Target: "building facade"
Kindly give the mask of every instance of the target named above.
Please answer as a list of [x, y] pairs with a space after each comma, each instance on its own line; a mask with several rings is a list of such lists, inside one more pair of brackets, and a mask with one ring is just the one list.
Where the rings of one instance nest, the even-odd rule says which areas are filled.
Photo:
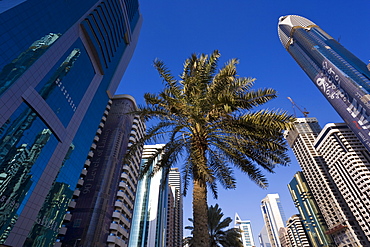
[[135, 156], [129, 164], [123, 164], [123, 159], [128, 147], [130, 143], [134, 142], [143, 136], [145, 132], [145, 124], [136, 116], [128, 113], [136, 110], [136, 104], [134, 99], [128, 95], [118, 95], [113, 97], [107, 107], [107, 117], [103, 117], [104, 128], [97, 130], [99, 140], [91, 145], [95, 148], [93, 157], [84, 163], [87, 164], [86, 169], [86, 173], [81, 175], [84, 177], [84, 183], [79, 190], [79, 196], [75, 199], [76, 205], [69, 211], [72, 214], [71, 219], [65, 219], [66, 235], [60, 234], [60, 241], [63, 246], [120, 246], [124, 247], [128, 244], [133, 210], [140, 167], [141, 154], [139, 150]]
[[340, 192], [345, 203], [343, 207], [348, 218], [355, 231], [356, 234], [364, 246], [370, 246], [370, 154], [345, 123], [337, 124], [326, 124], [314, 143], [315, 150], [318, 150], [327, 163], [330, 176]]
[[243, 247], [251, 247], [255, 246], [252, 229], [250, 220], [241, 220], [238, 214], [236, 212], [234, 220], [234, 227], [240, 230], [241, 234], [241, 240], [243, 244]]
[[[158, 247], [165, 246], [166, 241], [167, 221], [168, 192], [169, 188], [168, 183], [168, 171], [161, 169], [152, 176], [146, 173], [138, 183], [134, 212], [130, 232], [130, 236], [129, 247]], [[148, 159], [153, 160], [148, 173], [152, 172], [158, 162], [161, 158], [164, 144], [158, 144], [154, 145], [144, 145], [142, 160], [142, 166], [146, 163]]]
[[18, 1], [4, 0], [0, 2], [0, 52], [1, 56], [0, 65], [0, 230], [0, 244], [15, 246], [53, 246], [62, 225], [62, 222], [73, 195], [97, 128], [109, 99], [115, 92], [135, 48], [141, 24], [141, 19], [137, 0], [97, 0], [69, 1], [59, 0], [47, 2], [40, 0], [22, 0]]
[[169, 194], [168, 197], [168, 209], [167, 226], [166, 247], [178, 247], [182, 246], [183, 236], [183, 199], [181, 181], [181, 176], [180, 172], [178, 168], [170, 168], [168, 175]]
[[306, 232], [303, 226], [302, 221], [299, 214], [295, 214], [288, 219], [286, 228], [287, 230], [287, 234], [289, 241], [289, 245], [286, 246], [295, 247], [310, 247], [312, 246], [309, 241], [307, 237]]
[[351, 53], [314, 23], [306, 18], [294, 15], [280, 17], [278, 27], [278, 34], [283, 45], [323, 94], [346, 123], [368, 150], [370, 150], [370, 143], [369, 139], [370, 133], [370, 72], [365, 63]]
[[300, 214], [301, 219], [309, 240], [312, 247], [335, 246], [333, 241], [329, 234], [325, 234], [328, 229], [325, 221], [323, 216], [319, 209], [311, 191], [305, 178], [302, 172], [297, 172], [294, 177], [288, 185], [288, 188], [292, 197], [294, 203]]
[[[315, 144], [322, 141], [322, 137], [319, 137], [321, 130], [316, 118], [298, 118], [295, 123], [295, 128], [286, 132], [285, 135], [302, 169], [303, 174], [311, 190], [318, 207], [322, 214], [327, 225], [328, 229], [325, 233], [332, 237], [336, 246], [342, 247], [357, 246], [369, 246], [369, 242], [347, 203], [346, 198], [334, 178], [330, 168], [326, 160], [319, 151]], [[360, 141], [352, 136], [361, 147]], [[337, 138], [333, 136], [332, 138]]]
[[281, 246], [279, 238], [279, 230], [281, 227], [285, 227], [285, 223], [286, 221], [282, 206], [280, 201], [279, 194], [268, 194], [261, 202], [261, 208], [264, 221], [269, 241], [271, 247], [279, 247]]
[[260, 247], [271, 247], [271, 245], [269, 241], [268, 233], [267, 232], [266, 225], [264, 225], [260, 232], [258, 236], [258, 240], [259, 240]]

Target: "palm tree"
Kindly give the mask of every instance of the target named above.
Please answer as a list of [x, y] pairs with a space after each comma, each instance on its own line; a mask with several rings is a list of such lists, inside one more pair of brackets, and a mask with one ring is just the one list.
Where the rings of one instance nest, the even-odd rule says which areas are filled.
[[[229, 226], [232, 221], [233, 220], [229, 217], [222, 220], [224, 215], [221, 209], [217, 203], [215, 206], [210, 206], [208, 209], [208, 229], [210, 240], [210, 247], [216, 247], [220, 246], [225, 247], [242, 247], [243, 245], [240, 239], [241, 235], [239, 229], [234, 228], [230, 228], [227, 230], [223, 230]], [[185, 243], [191, 246], [196, 246], [191, 244], [193, 240], [192, 237], [186, 237]], [[184, 228], [193, 231], [194, 227], [192, 226], [188, 226]], [[191, 223], [194, 220], [190, 218], [188, 219]]]
[[[237, 185], [233, 173], [233, 166], [245, 174], [259, 186], [263, 188], [267, 187], [267, 181], [260, 168], [272, 173], [277, 164], [286, 165], [291, 161], [286, 153], [287, 147], [282, 131], [292, 126], [293, 117], [282, 110], [252, 110], [277, 97], [275, 90], [271, 88], [252, 90], [255, 79], [238, 76], [236, 71], [237, 59], [231, 59], [220, 70], [217, 65], [221, 54], [216, 50], [210, 55], [193, 55], [185, 61], [183, 71], [178, 80], [172, 75], [163, 62], [158, 60], [153, 63], [163, 80], [164, 89], [157, 94], [145, 93], [146, 106], [142, 106], [138, 112], [146, 121], [153, 119], [159, 120], [148, 129], [146, 137], [137, 144], [138, 147], [149, 140], [156, 142], [160, 139], [165, 139], [164, 154], [159, 165], [152, 173], [159, 169], [171, 167], [184, 154], [185, 161], [182, 170], [185, 196], [191, 180], [193, 184], [193, 193], [194, 245], [198, 247], [209, 246], [209, 238], [207, 228], [207, 186], [217, 199], [217, 182], [227, 189], [233, 189]], [[146, 165], [142, 170], [142, 174], [147, 173], [150, 166]], [[130, 153], [136, 149], [132, 147]]]

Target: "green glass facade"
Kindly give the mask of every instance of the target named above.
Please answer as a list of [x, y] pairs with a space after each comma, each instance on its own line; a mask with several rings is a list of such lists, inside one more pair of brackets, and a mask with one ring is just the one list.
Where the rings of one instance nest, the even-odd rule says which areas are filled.
[[331, 237], [324, 233], [328, 230], [325, 221], [316, 203], [302, 172], [297, 172], [294, 177], [288, 185], [289, 190], [295, 205], [299, 211], [302, 222], [308, 236], [310, 242], [310, 246], [317, 247], [331, 246], [335, 246]]

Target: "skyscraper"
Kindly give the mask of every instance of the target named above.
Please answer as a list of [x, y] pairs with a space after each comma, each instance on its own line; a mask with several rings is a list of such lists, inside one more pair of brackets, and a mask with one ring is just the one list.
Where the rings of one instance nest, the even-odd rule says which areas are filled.
[[125, 154], [130, 143], [144, 136], [145, 128], [144, 124], [139, 117], [128, 113], [136, 110], [136, 104], [134, 99], [128, 95], [117, 95], [112, 98], [107, 107], [108, 112], [104, 126], [101, 132], [98, 136], [99, 140], [92, 144], [95, 148], [93, 157], [88, 161], [87, 172], [84, 178], [85, 183], [81, 186], [75, 207], [71, 210], [72, 218], [64, 223], [67, 228], [66, 235], [61, 237], [61, 242], [65, 246], [127, 246], [129, 239], [130, 226], [136, 194], [136, 190], [140, 166], [141, 154], [138, 150], [136, 157], [128, 164], [122, 163]]
[[370, 149], [370, 72], [365, 64], [310, 20], [296, 15], [290, 15], [279, 18], [278, 33], [283, 45], [323, 94], [346, 123], [368, 150]]
[[319, 209], [307, 182], [302, 172], [297, 172], [294, 177], [288, 185], [288, 188], [292, 197], [294, 203], [298, 210], [308, 237], [312, 246], [314, 247], [335, 246], [332, 239], [329, 235], [325, 233], [328, 229], [325, 221], [322, 214]]
[[352, 225], [356, 234], [364, 246], [370, 246], [370, 154], [345, 123], [337, 124], [326, 124], [316, 140], [314, 146], [316, 150], [318, 150], [325, 160], [331, 177], [341, 194], [345, 203], [342, 205], [351, 225]]
[[234, 227], [239, 229], [241, 233], [241, 240], [243, 244], [243, 247], [250, 247], [255, 246], [251, 224], [250, 220], [241, 220], [238, 214], [236, 212], [234, 220]]
[[182, 246], [183, 232], [183, 199], [181, 187], [181, 175], [178, 168], [171, 168], [168, 175], [168, 179], [169, 189], [173, 192], [168, 195], [173, 197], [173, 219], [167, 219], [168, 225], [168, 230], [173, 232], [171, 234], [167, 234], [167, 238], [168, 240], [166, 246], [171, 247], [169, 246], [177, 247]]
[[[357, 187], [359, 191], [363, 191], [362, 198], [368, 194], [364, 191], [369, 189], [366, 181], [356, 173], [365, 174], [368, 166], [364, 157], [358, 157], [359, 154], [365, 150], [363, 146], [352, 132], [348, 134], [348, 128], [343, 126], [337, 130], [346, 129], [346, 135], [339, 134], [327, 127], [322, 132], [316, 118], [298, 118], [295, 123], [295, 128], [284, 133], [301, 167], [310, 189], [328, 227], [327, 233], [333, 238], [336, 245], [340, 247], [359, 246], [370, 246], [368, 237], [367, 223], [361, 222], [356, 219], [356, 214], [365, 210], [367, 200], [364, 201], [365, 204], [360, 204], [357, 213], [353, 210], [353, 202], [349, 202], [356, 197], [356, 201], [361, 200], [357, 191], [352, 195], [348, 195], [348, 190], [352, 190]], [[347, 162], [352, 159], [355, 163], [350, 162], [346, 165], [330, 164], [334, 161], [337, 162]], [[324, 145], [327, 145], [328, 150], [318, 148]], [[356, 176], [356, 181], [349, 175]], [[348, 189], [343, 187], [351, 185]], [[329, 145], [328, 141], [333, 141]], [[324, 158], [323, 153], [327, 153]], [[357, 186], [361, 185], [361, 189]]]
[[264, 225], [260, 232], [258, 236], [258, 240], [259, 240], [260, 247], [270, 247], [272, 246], [269, 240], [268, 234], [267, 232], [266, 225]]
[[[162, 169], [161, 169], [152, 177], [146, 174], [138, 183], [136, 198], [134, 209], [134, 213], [131, 225], [129, 247], [158, 247], [165, 246], [166, 240], [167, 215], [168, 195], [168, 172]], [[161, 158], [164, 144], [157, 144], [155, 145], [144, 145], [142, 160], [142, 166], [148, 159], [152, 160], [149, 172], [152, 172], [158, 162]]]
[[47, 2], [40, 0], [22, 0], [18, 1], [2, 0], [0, 4], [0, 52], [1, 56], [0, 67], [0, 244], [15, 246], [51, 246], [56, 239], [64, 217], [73, 195], [97, 128], [109, 99], [114, 94], [135, 48], [141, 24], [141, 19], [137, 0], [96, 0], [70, 1], [58, 0]]
[[282, 206], [280, 201], [279, 194], [268, 194], [261, 202], [261, 208], [269, 241], [272, 247], [279, 247], [281, 246], [279, 238], [279, 232], [278, 232], [281, 227], [285, 227], [285, 223], [286, 221]]
[[309, 242], [307, 237], [306, 232], [302, 224], [301, 219], [299, 214], [295, 214], [288, 219], [286, 228], [287, 230], [287, 234], [289, 241], [289, 245], [285, 245], [288, 247], [311, 247], [310, 242]]

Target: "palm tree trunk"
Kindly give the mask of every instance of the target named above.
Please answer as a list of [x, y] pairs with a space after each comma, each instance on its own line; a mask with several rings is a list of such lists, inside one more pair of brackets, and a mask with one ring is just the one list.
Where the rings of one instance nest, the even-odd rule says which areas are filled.
[[203, 181], [194, 179], [193, 184], [193, 227], [194, 225], [193, 234], [193, 246], [200, 247], [210, 247], [209, 241], [209, 237], [207, 219], [208, 206], [207, 203], [207, 190], [206, 183]]

